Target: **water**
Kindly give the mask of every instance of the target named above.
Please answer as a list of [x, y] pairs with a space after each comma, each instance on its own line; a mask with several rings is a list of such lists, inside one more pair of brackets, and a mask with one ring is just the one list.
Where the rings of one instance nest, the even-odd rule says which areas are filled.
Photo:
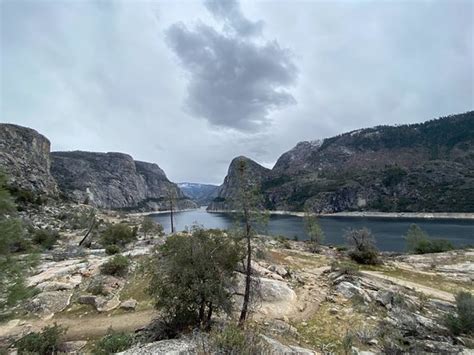
[[[334, 245], [341, 245], [345, 243], [344, 232], [350, 228], [359, 228], [366, 227], [370, 229], [376, 238], [376, 244], [380, 250], [401, 252], [405, 250], [405, 241], [403, 237], [412, 223], [416, 223], [433, 238], [450, 240], [455, 246], [474, 245], [474, 221], [468, 220], [440, 219], [389, 218], [351, 217], [320, 217], [319, 222], [325, 234], [325, 244]], [[235, 218], [232, 214], [220, 213], [207, 213], [204, 208], [196, 210], [176, 212], [174, 220], [176, 230], [182, 230], [197, 223], [207, 228], [214, 228], [225, 229], [231, 227], [235, 224]], [[264, 233], [275, 236], [282, 235], [290, 239], [297, 235], [299, 240], [305, 240], [309, 237], [305, 234], [303, 218], [289, 215], [272, 215]], [[157, 222], [163, 225], [166, 232], [170, 232], [170, 220], [169, 213], [151, 215]]]

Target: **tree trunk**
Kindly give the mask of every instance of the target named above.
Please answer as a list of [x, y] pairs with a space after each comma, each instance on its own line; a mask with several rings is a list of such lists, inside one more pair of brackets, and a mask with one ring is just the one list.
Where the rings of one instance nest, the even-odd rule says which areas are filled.
[[250, 301], [251, 277], [251, 255], [252, 251], [251, 244], [251, 227], [249, 219], [249, 212], [245, 202], [244, 204], [244, 216], [246, 227], [247, 255], [246, 275], [244, 296], [242, 308], [239, 321], [239, 326], [242, 326], [245, 321], [247, 317], [249, 301]]
[[173, 201], [171, 197], [170, 199], [170, 211], [171, 227], [171, 232], [172, 234], [176, 231], [174, 229], [173, 212]]
[[208, 310], [206, 322], [206, 329], [210, 329], [211, 324], [211, 320], [213, 311], [213, 306], [211, 301], [208, 305]]
[[87, 232], [83, 238], [79, 243], [79, 246], [83, 246], [82, 245], [85, 241], [91, 232], [94, 226], [95, 226], [96, 220], [94, 215], [92, 220], [91, 223], [91, 224]]

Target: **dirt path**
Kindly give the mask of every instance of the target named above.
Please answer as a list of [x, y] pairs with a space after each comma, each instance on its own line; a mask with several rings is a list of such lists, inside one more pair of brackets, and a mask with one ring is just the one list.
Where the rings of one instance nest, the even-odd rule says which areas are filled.
[[455, 300], [454, 295], [450, 293], [409, 281], [390, 276], [384, 275], [383, 273], [374, 271], [361, 271], [362, 274], [373, 277], [381, 279], [390, 281], [398, 285], [409, 288], [422, 293], [431, 297], [439, 299], [450, 302], [454, 302]]
[[116, 331], [133, 331], [149, 324], [157, 314], [154, 310], [139, 311], [116, 315], [98, 314], [80, 318], [70, 318], [56, 317], [49, 320], [40, 320], [26, 321], [24, 325], [4, 326], [0, 327], [0, 338], [7, 337], [11, 337], [22, 333], [28, 328], [34, 331], [37, 331], [46, 326], [56, 324], [66, 327], [67, 331], [65, 336], [65, 340], [86, 340], [90, 338], [97, 338], [106, 334], [109, 328], [111, 328]]

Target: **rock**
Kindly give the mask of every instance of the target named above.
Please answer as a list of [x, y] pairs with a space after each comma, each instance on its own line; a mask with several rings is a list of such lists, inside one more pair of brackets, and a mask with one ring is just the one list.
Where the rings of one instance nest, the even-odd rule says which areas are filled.
[[382, 305], [388, 309], [391, 309], [393, 300], [393, 293], [390, 291], [386, 291], [380, 290], [382, 291], [377, 292], [375, 299], [378, 303]]
[[182, 354], [188, 354], [195, 353], [198, 347], [195, 341], [190, 339], [184, 338], [186, 339], [178, 339], [164, 340], [151, 343], [143, 345], [138, 345], [118, 354], [129, 355], [134, 355], [171, 354], [175, 355]]
[[9, 185], [15, 188], [28, 191], [37, 196], [41, 195], [55, 197], [59, 194], [56, 182], [50, 172], [50, 143], [48, 139], [33, 129], [11, 124], [2, 124], [0, 126], [0, 170], [8, 172]]
[[276, 340], [265, 335], [260, 335], [261, 337], [268, 346], [269, 347], [268, 352], [271, 354], [298, 354], [305, 355], [316, 354], [314, 351], [300, 347], [296, 346], [289, 345], [285, 345]]
[[69, 353], [67, 354], [74, 353], [79, 353], [81, 349], [82, 349], [86, 346], [87, 342], [88, 341], [68, 341], [60, 344], [58, 348], [58, 351], [62, 353]]
[[77, 302], [81, 304], [87, 304], [95, 306], [96, 304], [97, 296], [89, 295], [80, 295]]
[[289, 276], [289, 273], [287, 269], [282, 266], [276, 265], [271, 265], [268, 269], [273, 272], [277, 273], [279, 275], [284, 278]]
[[369, 295], [361, 288], [347, 281], [343, 281], [336, 286], [336, 290], [341, 293], [341, 294], [347, 298], [351, 298], [357, 295], [363, 298], [364, 302], [370, 302], [371, 300]]
[[50, 281], [48, 282], [44, 282], [38, 285], [37, 284], [37, 288], [43, 291], [55, 291], [68, 290], [72, 289], [76, 286], [75, 285], [71, 283], [59, 282], [54, 281]]
[[378, 344], [378, 340], [376, 339], [371, 339], [368, 341], [368, 345], [375, 346], [379, 345]]
[[120, 308], [128, 310], [135, 310], [137, 305], [137, 301], [133, 299], [131, 299], [121, 302], [120, 307]]
[[330, 314], [334, 315], [338, 313], [339, 312], [338, 309], [334, 308], [330, 308], [329, 311]]
[[258, 187], [261, 183], [269, 174], [270, 170], [260, 165], [254, 161], [244, 156], [240, 156], [235, 158], [234, 158], [230, 164], [227, 175], [224, 180], [223, 184], [218, 189], [217, 196], [209, 205], [207, 209], [210, 210], [232, 210], [236, 208], [235, 203], [237, 194], [238, 194], [241, 179], [239, 169], [241, 165], [245, 166], [245, 183], [251, 187]]
[[162, 209], [169, 208], [166, 204], [166, 196], [173, 193], [176, 197], [178, 209], [198, 207], [195, 203], [186, 198], [177, 185], [169, 181], [162, 169], [155, 164], [137, 161], [127, 154], [119, 153], [101, 153], [77, 151], [71, 152], [52, 152], [52, 158], [51, 171], [61, 189], [71, 200], [82, 203], [87, 200], [93, 206], [104, 208], [131, 208], [139, 210]]
[[54, 314], [62, 311], [70, 304], [70, 300], [72, 295], [72, 291], [67, 290], [63, 291], [49, 291], [40, 293], [27, 303], [26, 308], [31, 312], [45, 319], [51, 318]]
[[356, 347], [352, 347], [352, 354], [355, 355], [377, 355], [373, 352], [369, 351], [362, 351], [360, 350]]

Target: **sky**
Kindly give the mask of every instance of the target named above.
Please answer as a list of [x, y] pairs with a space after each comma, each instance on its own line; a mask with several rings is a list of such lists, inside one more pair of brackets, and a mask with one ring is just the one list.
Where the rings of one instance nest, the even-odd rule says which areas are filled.
[[340, 0], [315, 1], [307, 0], [162, 0], [158, 1], [18, 0], [0, 0], [0, 121], [31, 127], [48, 137], [54, 150], [118, 151], [132, 155], [135, 159], [157, 163], [174, 182], [222, 183], [230, 162], [235, 156], [244, 155], [270, 168], [280, 155], [301, 141], [321, 139], [356, 129], [383, 124], [413, 123], [474, 109], [474, 1], [446, 0]]

